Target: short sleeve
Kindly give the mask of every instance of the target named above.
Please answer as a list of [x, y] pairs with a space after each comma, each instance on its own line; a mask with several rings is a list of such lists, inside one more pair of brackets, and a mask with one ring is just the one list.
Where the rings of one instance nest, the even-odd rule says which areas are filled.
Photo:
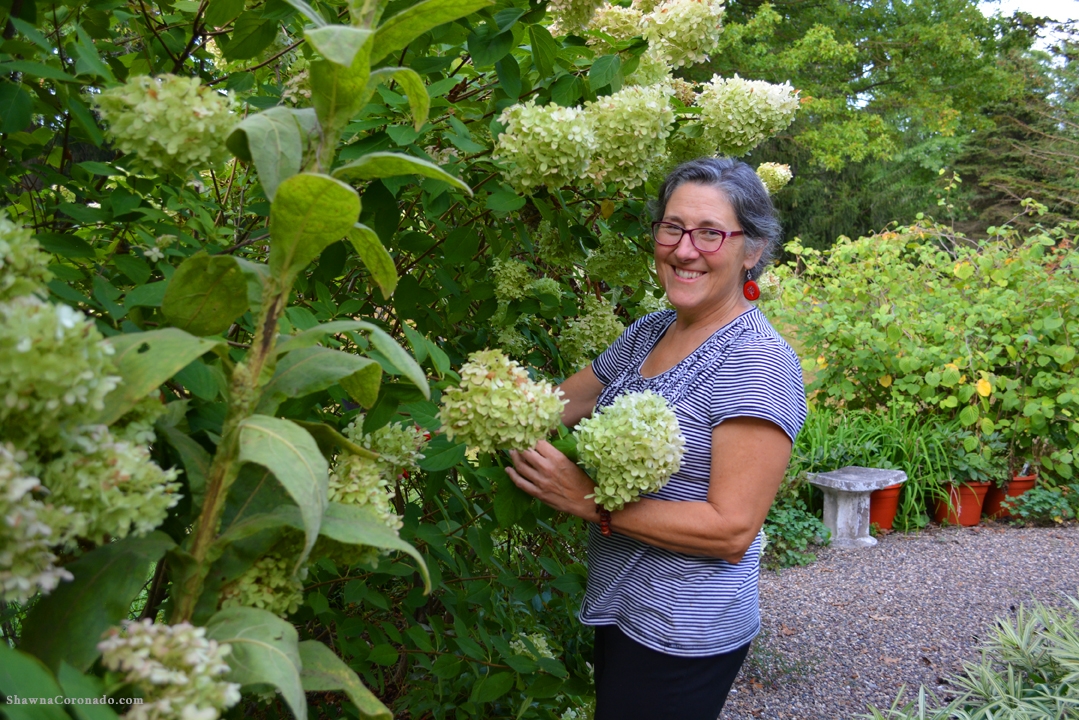
[[757, 337], [734, 349], [723, 364], [723, 369], [713, 386], [710, 421], [712, 429], [726, 420], [736, 417], [752, 417], [771, 421], [780, 427], [790, 438], [793, 443], [807, 416], [807, 405], [800, 363], [796, 353], [779, 337]]
[[628, 369], [641, 351], [648, 353], [657, 338], [657, 333], [665, 329], [674, 315], [673, 311], [668, 310], [646, 315], [633, 323], [605, 350], [592, 362], [592, 371], [604, 386], [610, 385], [618, 375]]

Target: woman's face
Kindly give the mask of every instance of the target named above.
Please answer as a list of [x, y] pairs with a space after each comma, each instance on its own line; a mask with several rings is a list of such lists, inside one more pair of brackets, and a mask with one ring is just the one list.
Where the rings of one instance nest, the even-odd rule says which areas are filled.
[[[760, 256], [760, 251], [747, 256], [744, 236], [727, 237], [718, 253], [703, 254], [692, 245], [688, 234], [684, 234], [677, 246], [655, 245], [655, 263], [658, 277], [672, 306], [678, 311], [702, 315], [725, 310], [740, 302], [747, 269], [755, 265]], [[734, 210], [722, 191], [710, 186], [694, 183], [683, 183], [674, 191], [666, 207], [663, 220], [688, 229], [706, 227], [730, 232], [742, 230]]]

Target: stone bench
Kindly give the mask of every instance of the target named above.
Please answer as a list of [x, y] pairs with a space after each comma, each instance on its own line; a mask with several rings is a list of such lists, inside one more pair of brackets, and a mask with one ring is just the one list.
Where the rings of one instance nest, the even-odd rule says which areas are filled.
[[848, 466], [833, 471], [809, 475], [809, 481], [824, 492], [823, 522], [832, 533], [831, 546], [839, 548], [873, 547], [878, 541], [870, 535], [870, 494], [874, 491], [893, 484], [906, 482], [907, 476], [903, 471], [871, 468], [856, 466]]

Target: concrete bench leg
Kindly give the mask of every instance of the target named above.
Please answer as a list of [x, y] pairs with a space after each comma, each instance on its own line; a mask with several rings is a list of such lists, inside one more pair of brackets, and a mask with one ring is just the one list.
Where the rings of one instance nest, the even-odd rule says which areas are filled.
[[877, 544], [877, 540], [870, 536], [870, 492], [851, 492], [821, 487], [824, 495], [823, 520], [832, 533], [831, 546], [838, 548], [854, 548], [871, 547]]

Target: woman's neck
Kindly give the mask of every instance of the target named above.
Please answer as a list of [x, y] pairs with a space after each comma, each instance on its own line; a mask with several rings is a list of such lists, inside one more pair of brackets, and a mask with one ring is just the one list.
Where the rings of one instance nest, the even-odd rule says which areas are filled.
[[726, 300], [699, 311], [695, 309], [684, 310], [676, 308], [677, 316], [672, 328], [679, 334], [695, 335], [699, 334], [710, 335], [753, 307], [750, 303], [739, 296], [731, 296]]

